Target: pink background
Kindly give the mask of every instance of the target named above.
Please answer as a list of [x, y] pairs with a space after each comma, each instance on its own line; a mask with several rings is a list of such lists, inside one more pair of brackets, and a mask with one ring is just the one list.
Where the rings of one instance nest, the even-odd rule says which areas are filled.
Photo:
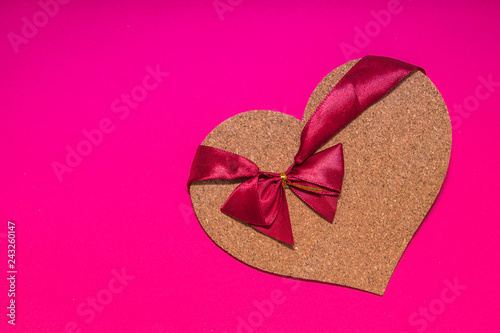
[[[0, 132], [3, 138], [0, 143], [0, 247], [7, 277], [7, 220], [16, 221], [17, 319], [15, 328], [7, 324], [7, 281], [2, 277], [0, 332], [288, 332], [499, 332], [500, 261], [498, 195], [500, 159], [498, 133], [500, 94], [498, 52], [500, 4], [496, 1], [402, 1], [396, 6], [387, 1], [279, 1], [213, 0], [195, 1], [119, 1], [111, 2], [73, 0], [55, 7], [52, 0], [3, 2], [0, 6]], [[257, 109], [274, 109], [300, 118], [311, 92], [326, 74], [349, 59], [368, 54], [385, 55], [423, 66], [444, 97], [453, 118], [453, 149], [448, 174], [440, 195], [399, 264], [383, 297], [341, 287], [309, 282], [297, 282], [258, 271], [235, 260], [211, 242], [194, 218], [185, 185], [195, 148], [216, 125], [239, 112]], [[104, 120], [113, 130], [95, 138], [99, 144], [59, 181], [52, 163], [66, 164], [67, 146], [86, 151], [84, 130], [92, 131]], [[132, 92], [142, 100], [126, 115], [121, 96]], [[156, 81], [148, 76], [147, 66], [170, 74]], [[468, 288], [451, 294], [446, 284], [455, 282]], [[104, 305], [95, 310], [86, 303], [97, 297]], [[391, 13], [381, 24], [374, 20], [377, 12]], [[114, 276], [123, 270], [128, 279], [121, 283]], [[40, 14], [43, 3], [49, 3], [48, 14]], [[35, 31], [22, 26], [36, 21]], [[496, 85], [483, 85], [490, 75]], [[351, 54], [344, 54], [345, 45], [352, 45]], [[431, 307], [428, 317], [417, 313]], [[368, 28], [365, 39], [356, 35]], [[141, 89], [144, 78], [150, 90]]]

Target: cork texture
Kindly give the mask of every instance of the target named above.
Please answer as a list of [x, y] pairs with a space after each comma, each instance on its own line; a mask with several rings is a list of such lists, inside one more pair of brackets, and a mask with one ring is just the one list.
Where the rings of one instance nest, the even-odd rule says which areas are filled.
[[[241, 181], [210, 180], [193, 184], [190, 192], [194, 210], [201, 225], [209, 237], [226, 252], [250, 266], [279, 275], [340, 285], [383, 295], [390, 279], [408, 244], [425, 217], [439, 192], [447, 171], [451, 148], [451, 127], [446, 105], [433, 83], [423, 73], [415, 72], [409, 76], [387, 95], [365, 111], [323, 146], [320, 151], [342, 142], [345, 161], [345, 176], [333, 225], [323, 219], [287, 188], [286, 193], [295, 243], [293, 247], [273, 239], [257, 231], [245, 223], [223, 214], [219, 209]], [[288, 170], [299, 147], [301, 130], [319, 104], [340, 79], [357, 61], [352, 61], [341, 66], [326, 76], [314, 90], [307, 104], [302, 120], [274, 111], [250, 111], [239, 114], [218, 125], [204, 140], [202, 144], [230, 151], [248, 158], [258, 165], [260, 170], [279, 173]]]

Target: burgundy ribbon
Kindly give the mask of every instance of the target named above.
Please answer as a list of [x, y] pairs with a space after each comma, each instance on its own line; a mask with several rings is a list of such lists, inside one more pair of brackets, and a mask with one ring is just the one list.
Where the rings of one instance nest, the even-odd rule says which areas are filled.
[[301, 134], [301, 142], [299, 150], [295, 156], [294, 162], [286, 172], [280, 174], [261, 171], [253, 162], [239, 155], [213, 147], [200, 145], [196, 152], [187, 184], [188, 190], [193, 182], [211, 179], [230, 179], [248, 178], [234, 190], [221, 209], [223, 213], [250, 224], [257, 230], [269, 236], [289, 244], [294, 244], [285, 191], [285, 184], [310, 207], [329, 222], [333, 222], [344, 173], [344, 164], [341, 144], [329, 148], [314, 154], [324, 144], [362, 112], [389, 92], [403, 79], [415, 70], [419, 70], [426, 74], [422, 68], [392, 58], [376, 56], [366, 56], [356, 63], [342, 78], [323, 100], [306, 124]]

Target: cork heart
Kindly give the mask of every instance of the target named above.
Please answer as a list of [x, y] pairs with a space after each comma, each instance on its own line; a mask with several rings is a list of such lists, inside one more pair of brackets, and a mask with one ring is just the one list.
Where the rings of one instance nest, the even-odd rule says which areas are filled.
[[[321, 150], [342, 142], [345, 162], [345, 175], [333, 225], [320, 217], [287, 188], [286, 192], [295, 244], [291, 247], [262, 234], [243, 222], [221, 213], [220, 208], [240, 181], [209, 180], [193, 184], [190, 193], [195, 213], [207, 235], [226, 252], [245, 263], [258, 269], [280, 275], [341, 285], [382, 295], [404, 251], [432, 205], [441, 188], [448, 167], [451, 148], [451, 126], [446, 106], [439, 92], [429, 79], [420, 72], [414, 72], [387, 95], [366, 110], [320, 149]], [[340, 79], [358, 60], [340, 66], [326, 76], [314, 90], [309, 100], [302, 120], [275, 111], [250, 111], [239, 114], [218, 125], [205, 139], [202, 144], [230, 151], [248, 158], [259, 166], [260, 170], [279, 173], [285, 171], [291, 164], [299, 146], [302, 128], [319, 104]]]

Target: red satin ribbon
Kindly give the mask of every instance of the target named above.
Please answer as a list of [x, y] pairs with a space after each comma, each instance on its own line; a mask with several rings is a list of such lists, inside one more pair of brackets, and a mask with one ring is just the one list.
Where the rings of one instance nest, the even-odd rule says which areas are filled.
[[193, 182], [211, 179], [231, 179], [248, 178], [234, 190], [221, 209], [223, 213], [250, 224], [257, 230], [269, 236], [289, 244], [294, 244], [285, 191], [285, 184], [309, 206], [329, 222], [333, 222], [344, 173], [343, 157], [341, 143], [315, 154], [312, 154], [362, 112], [389, 92], [403, 79], [413, 71], [419, 70], [425, 73], [422, 68], [392, 58], [376, 56], [365, 56], [353, 66], [329, 93], [315, 111], [303, 129], [301, 136], [301, 145], [290, 168], [283, 174], [263, 172], [251, 161], [239, 155], [213, 147], [200, 145], [195, 155], [187, 184], [188, 190]]

